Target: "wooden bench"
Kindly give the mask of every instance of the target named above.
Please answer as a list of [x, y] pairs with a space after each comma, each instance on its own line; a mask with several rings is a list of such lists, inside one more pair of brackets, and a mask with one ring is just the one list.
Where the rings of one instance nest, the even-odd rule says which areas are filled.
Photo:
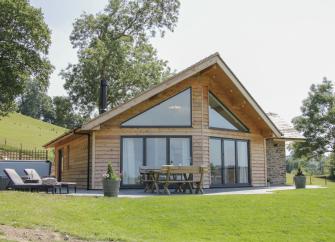
[[[140, 175], [140, 183], [144, 185], [144, 192], [146, 192], [149, 190], [153, 193], [155, 189], [155, 177], [154, 173], [155, 169], [150, 168], [146, 167], [142, 166], [144, 167], [140, 167], [139, 171]], [[155, 171], [159, 171], [159, 168], [158, 170]]]
[[[164, 189], [164, 193], [170, 194], [169, 187], [171, 184], [175, 184], [176, 188], [176, 192], [181, 191], [185, 193], [188, 189], [192, 194], [194, 186], [196, 190], [195, 192], [199, 194], [199, 192], [203, 194], [203, 183], [204, 173], [208, 171], [208, 168], [204, 166], [175, 166], [165, 165], [167, 166], [162, 166], [159, 172], [160, 173], [159, 177], [164, 179], [156, 179], [156, 190], [158, 185], [162, 184]], [[199, 179], [195, 180], [194, 175], [199, 174]]]

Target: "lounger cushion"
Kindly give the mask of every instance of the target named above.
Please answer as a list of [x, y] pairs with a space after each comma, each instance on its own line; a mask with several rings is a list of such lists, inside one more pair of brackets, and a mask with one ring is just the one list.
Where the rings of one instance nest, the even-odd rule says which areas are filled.
[[42, 181], [41, 177], [39, 175], [35, 169], [24, 169], [25, 173], [29, 176], [29, 179]]
[[13, 183], [15, 185], [24, 185], [24, 183], [22, 179], [17, 173], [14, 169], [4, 169], [5, 172], [9, 178]]
[[49, 177], [47, 178], [43, 178], [42, 180], [42, 184], [45, 185], [56, 185], [57, 183], [57, 179], [55, 178]]

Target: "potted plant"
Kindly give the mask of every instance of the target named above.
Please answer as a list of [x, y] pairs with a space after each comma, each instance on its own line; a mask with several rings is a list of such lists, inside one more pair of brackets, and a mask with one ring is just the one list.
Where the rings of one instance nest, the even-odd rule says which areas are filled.
[[103, 186], [104, 196], [111, 197], [118, 197], [120, 185], [120, 176], [119, 176], [114, 172], [111, 164], [109, 162], [108, 167], [106, 174], [103, 175]]
[[294, 181], [296, 189], [303, 188], [307, 187], [306, 186], [306, 178], [302, 171], [301, 167], [299, 167], [297, 172], [295, 176], [294, 177]]

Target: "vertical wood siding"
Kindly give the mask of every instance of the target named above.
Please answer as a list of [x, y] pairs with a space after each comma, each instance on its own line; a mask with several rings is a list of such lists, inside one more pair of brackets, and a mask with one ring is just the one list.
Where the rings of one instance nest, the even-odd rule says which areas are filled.
[[[211, 79], [207, 76], [201, 75], [187, 79], [173, 87], [168, 89], [140, 104], [113, 118], [100, 126], [100, 130], [95, 131], [95, 163], [93, 173], [94, 178], [92, 187], [96, 189], [102, 189], [101, 176], [106, 171], [108, 162], [111, 162], [116, 172], [121, 172], [120, 164], [121, 136], [168, 135], [192, 135], [192, 159], [194, 165], [200, 165], [204, 164], [209, 165], [209, 136], [232, 138], [245, 139], [250, 141], [251, 180], [253, 186], [260, 186], [265, 185], [265, 166], [264, 143], [264, 133], [268, 133], [268, 130], [264, 130], [264, 124], [257, 119], [254, 111], [236, 94], [232, 93], [235, 90], [228, 90], [224, 83], [217, 79]], [[192, 128], [120, 128], [121, 123], [185, 89], [192, 86]], [[208, 124], [208, 92], [209, 90], [215, 94], [249, 129], [250, 133], [209, 129]], [[210, 183], [210, 177], [209, 172], [205, 178], [205, 185], [208, 187]]]
[[79, 135], [70, 141], [60, 143], [55, 146], [55, 155], [54, 170], [56, 177], [58, 173], [58, 159], [59, 161], [58, 152], [59, 149], [63, 149], [63, 162], [62, 181], [72, 182], [76, 182], [79, 188], [87, 188], [87, 171], [88, 165], [87, 163], [88, 159], [87, 154], [88, 156], [88, 141], [87, 135]]

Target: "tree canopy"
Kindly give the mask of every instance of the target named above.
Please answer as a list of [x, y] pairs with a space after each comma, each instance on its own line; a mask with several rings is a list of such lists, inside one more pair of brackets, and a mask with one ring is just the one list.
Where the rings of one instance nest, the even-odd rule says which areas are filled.
[[308, 159], [318, 157], [327, 154], [334, 154], [328, 157], [333, 157], [335, 153], [335, 95], [333, 82], [325, 78], [321, 84], [313, 84], [310, 88], [308, 96], [303, 102], [301, 109], [302, 115], [295, 118], [293, 120], [294, 125], [297, 130], [301, 131], [306, 138], [306, 142], [300, 143], [294, 143], [293, 148], [295, 157], [305, 157]]
[[34, 118], [43, 120], [43, 121], [52, 123], [54, 120], [54, 116], [55, 116], [52, 103], [52, 98], [47, 95], [46, 90], [41, 90], [38, 84], [35, 80], [30, 80], [26, 82], [26, 87], [22, 95], [21, 94], [17, 101], [18, 111], [23, 114]]
[[102, 12], [95, 15], [83, 13], [75, 22], [70, 38], [73, 47], [78, 49], [78, 63], [69, 65], [61, 74], [66, 82], [64, 86], [68, 92], [71, 100], [76, 104], [79, 110], [87, 114], [91, 113], [97, 106], [99, 94], [99, 88], [100, 80], [106, 80], [109, 87], [108, 104], [110, 108], [115, 106], [121, 103], [146, 89], [150, 86], [159, 82], [171, 73], [166, 62], [157, 57], [157, 53], [153, 46], [149, 43], [149, 39], [158, 33], [163, 37], [166, 30], [173, 31], [177, 23], [180, 3], [176, 0], [110, 0], [108, 4]]
[[82, 116], [76, 113], [71, 102], [69, 98], [64, 96], [57, 96], [53, 98], [53, 103], [54, 119], [52, 123], [59, 126], [71, 129], [78, 127], [89, 117]]
[[48, 85], [49, 76], [52, 70], [52, 67], [46, 56], [51, 42], [50, 37], [50, 31], [44, 20], [41, 10], [33, 7], [29, 4], [28, 0], [0, 0], [0, 117], [13, 110], [15, 106], [15, 98], [23, 92], [28, 81], [32, 79], [36, 80], [36, 84], [42, 89], [46, 89]]
[[19, 112], [25, 115], [38, 119], [63, 127], [71, 129], [80, 126], [84, 120], [88, 118], [84, 116], [79, 115], [74, 109], [72, 103], [68, 97], [60, 96], [51, 97], [47, 95], [47, 92], [41, 90], [34, 80], [28, 81], [23, 95], [19, 96], [17, 104]]
[[323, 154], [329, 152], [335, 153], [335, 96], [333, 83], [325, 78], [321, 84], [313, 84], [310, 89], [308, 96], [303, 102], [303, 106], [301, 107], [302, 115], [293, 119], [294, 126], [297, 130], [301, 131], [306, 138], [306, 143], [303, 144], [302, 151], [306, 154], [312, 155]]

